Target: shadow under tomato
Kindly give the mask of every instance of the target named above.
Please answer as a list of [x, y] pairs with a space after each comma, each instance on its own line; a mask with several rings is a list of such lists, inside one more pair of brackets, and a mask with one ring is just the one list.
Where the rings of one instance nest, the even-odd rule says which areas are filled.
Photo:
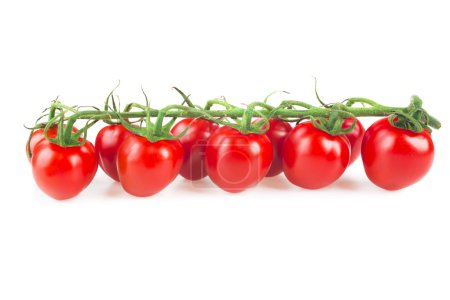
[[105, 195], [109, 197], [115, 197], [113, 198], [123, 197], [123, 196], [125, 192], [121, 186], [120, 182], [112, 181], [106, 190]]
[[357, 181], [346, 177], [342, 177], [335, 182], [329, 186], [328, 186], [323, 189], [329, 190], [352, 191], [356, 191], [360, 192], [363, 191], [370, 192], [374, 192], [378, 190], [383, 190], [378, 188], [369, 181], [365, 179], [366, 178]]
[[177, 189], [188, 192], [200, 193], [204, 193], [207, 190], [212, 190], [221, 189], [215, 185], [208, 177], [206, 177], [199, 180], [192, 181], [184, 178], [180, 178], [175, 182], [173, 182], [177, 185]]
[[346, 190], [353, 191], [360, 189], [362, 186], [359, 182], [355, 182], [355, 181], [348, 178], [340, 178], [330, 186], [330, 188], [334, 188], [342, 190]]
[[258, 184], [261, 186], [266, 187], [272, 189], [284, 190], [288, 189], [295, 188], [295, 186], [291, 184], [283, 174], [281, 174], [271, 177], [266, 177]]

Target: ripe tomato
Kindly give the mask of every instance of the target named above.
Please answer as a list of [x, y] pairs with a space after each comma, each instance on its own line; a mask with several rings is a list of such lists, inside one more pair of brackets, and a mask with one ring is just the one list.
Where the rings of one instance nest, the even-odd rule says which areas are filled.
[[377, 121], [369, 127], [364, 136], [362, 144], [362, 158], [366, 174], [373, 183], [382, 188], [389, 190], [397, 190], [413, 184], [426, 175], [432, 164], [434, 156], [434, 146], [429, 132], [425, 129], [420, 133], [415, 133], [411, 131], [394, 127], [389, 122], [386, 117]]
[[[34, 131], [30, 140], [29, 146], [31, 155], [33, 155], [36, 145], [43, 140], [49, 143], [45, 138], [44, 133], [44, 128], [42, 128]], [[58, 126], [54, 126], [54, 127], [49, 128], [47, 132], [47, 136], [50, 138], [56, 138], [58, 130]], [[26, 145], [26, 151], [28, 159], [31, 163], [31, 157], [28, 156], [28, 142]], [[76, 132], [78, 128], [72, 127], [72, 132]]]
[[299, 124], [289, 133], [284, 142], [282, 156], [283, 169], [285, 174], [289, 181], [298, 186], [310, 189], [316, 189], [324, 187], [330, 184], [339, 178], [343, 173], [348, 165], [350, 157], [350, 146], [348, 140], [344, 137], [331, 135], [314, 127], [311, 122], [305, 122]]
[[268, 172], [272, 161], [273, 153], [272, 146], [269, 140], [265, 134], [244, 134], [235, 129], [224, 125], [213, 133], [208, 141], [206, 148], [206, 166], [208, 174], [212, 181], [221, 188], [229, 192], [239, 192], [249, 187], [257, 184]]
[[[356, 119], [356, 123], [354, 129], [349, 133], [344, 135], [347, 138], [350, 143], [351, 150], [351, 154], [349, 164], [350, 165], [358, 158], [361, 152], [361, 145], [362, 141], [365, 131], [365, 129], [361, 123], [358, 119]], [[353, 122], [353, 118], [347, 118], [343, 123], [342, 128], [345, 129], [349, 128]]]
[[[272, 145], [273, 154], [273, 158], [271, 166], [266, 176], [267, 177], [271, 177], [275, 176], [279, 174], [283, 171], [282, 166], [282, 158], [281, 160], [282, 147], [285, 139], [288, 134], [292, 129], [292, 126], [287, 122], [277, 119], [269, 119], [269, 129], [264, 133], [269, 139]], [[258, 119], [253, 122], [259, 121], [261, 119]]]
[[208, 139], [214, 131], [218, 129], [218, 124], [205, 120], [188, 118], [180, 121], [171, 129], [171, 134], [175, 136], [182, 133], [189, 125], [189, 128], [185, 134], [179, 140], [184, 150], [184, 159], [180, 174], [185, 178], [191, 180], [198, 180], [208, 175], [207, 174], [204, 158], [205, 154], [205, 147]]
[[100, 166], [106, 174], [116, 181], [119, 181], [119, 178], [117, 168], [117, 156], [118, 150], [120, 146], [126, 138], [132, 134], [131, 132], [121, 125], [108, 125], [103, 128], [98, 132], [95, 143], [95, 148], [97, 152]]
[[119, 149], [117, 157], [117, 165], [120, 182], [125, 191], [133, 195], [142, 197], [152, 195], [160, 191], [175, 179], [181, 168], [183, 160], [183, 148], [178, 140], [162, 140], [155, 142], [148, 141], [146, 138], [136, 135], [130, 135], [122, 144]]
[[94, 177], [98, 168], [97, 157], [94, 147], [88, 140], [83, 146], [63, 147], [50, 142], [38, 142], [34, 149], [34, 154], [31, 160], [33, 175], [38, 186], [48, 195], [59, 200], [63, 200], [71, 198], [79, 194], [83, 189], [87, 187]]

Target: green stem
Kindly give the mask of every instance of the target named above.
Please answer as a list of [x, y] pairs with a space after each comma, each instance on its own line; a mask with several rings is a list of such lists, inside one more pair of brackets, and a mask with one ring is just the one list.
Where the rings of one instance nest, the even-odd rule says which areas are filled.
[[[204, 108], [190, 102], [187, 96], [181, 92], [185, 102], [189, 101], [188, 106], [178, 105], [169, 105], [159, 110], [135, 103], [128, 104], [122, 112], [118, 112], [113, 98], [113, 110], [106, 108], [102, 110], [81, 110], [77, 107], [69, 107], [57, 101], [52, 104], [49, 111], [49, 122], [36, 124], [34, 128], [45, 127], [45, 132], [52, 126], [59, 124], [60, 128], [56, 141], [62, 145], [70, 146], [78, 144], [78, 139], [83, 133], [85, 139], [87, 130], [98, 121], [102, 120], [110, 122], [115, 120], [123, 124], [130, 130], [151, 140], [174, 138], [168, 133], [176, 118], [203, 118], [223, 125], [227, 125], [240, 130], [244, 133], [262, 133], [261, 125], [268, 122], [269, 118], [298, 121], [304, 119], [318, 120], [315, 124], [323, 127], [325, 131], [333, 135], [343, 134], [347, 133], [341, 127], [343, 120], [347, 118], [364, 117], [370, 116], [375, 117], [380, 117], [393, 115], [401, 117], [403, 121], [398, 123], [408, 129], [419, 132], [424, 128], [428, 129], [432, 128], [439, 129], [442, 125], [437, 119], [429, 115], [422, 107], [422, 101], [417, 96], [413, 96], [410, 105], [406, 107], [395, 107], [385, 106], [367, 98], [350, 98], [341, 103], [337, 103], [318, 107], [304, 102], [293, 100], [283, 100], [277, 108], [264, 102], [252, 102], [245, 108], [236, 107], [222, 99], [215, 99], [209, 100]], [[78, 134], [72, 134], [72, 128], [77, 120], [87, 120], [87, 123]], [[131, 126], [130, 119], [146, 120], [146, 129]], [[252, 125], [253, 118], [262, 118], [265, 122]], [[367, 104], [367, 107], [352, 107], [357, 103]], [[164, 118], [173, 118], [170, 122], [164, 125]], [[149, 122], [151, 117], [156, 117], [156, 123]], [[214, 106], [220, 106], [218, 110], [211, 108]], [[138, 111], [131, 111], [134, 107]], [[233, 119], [233, 123], [227, 119]], [[65, 128], [61, 127], [65, 124]]]
[[[208, 110], [193, 108], [188, 109], [190, 110], [171, 110], [166, 112], [164, 116], [169, 118], [176, 117], [194, 118], [206, 115], [216, 118], [227, 117], [236, 118], [243, 117], [246, 109], [235, 107], [228, 110]], [[330, 110], [325, 108], [314, 107], [312, 108], [303, 110], [285, 109], [278, 109], [272, 118], [302, 118], [310, 116], [317, 117], [329, 115]], [[402, 112], [407, 108], [397, 107], [389, 107], [379, 106], [381, 107], [359, 108], [350, 107], [345, 110], [357, 117], [378, 116], [378, 117], [385, 116], [398, 112]], [[107, 111], [93, 111], [80, 111], [71, 116], [77, 119], [96, 119], [101, 120], [118, 119], [117, 115], [118, 113]], [[146, 114], [143, 110], [138, 112], [121, 112], [120, 115], [124, 118], [145, 118]], [[152, 109], [149, 113], [151, 117], [156, 117], [160, 114], [160, 110]], [[255, 110], [255, 114], [261, 114], [265, 116], [269, 115], [268, 110]]]

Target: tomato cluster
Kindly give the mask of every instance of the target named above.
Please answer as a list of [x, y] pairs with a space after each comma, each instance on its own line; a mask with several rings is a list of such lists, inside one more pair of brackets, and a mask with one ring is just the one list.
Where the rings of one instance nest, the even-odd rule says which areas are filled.
[[[186, 118], [177, 123], [170, 132], [174, 136], [186, 132], [180, 139], [152, 141], [129, 131], [121, 125], [108, 125], [99, 131], [94, 145], [88, 141], [81, 146], [63, 147], [45, 140], [43, 128], [33, 132], [27, 151], [31, 153], [31, 161], [34, 178], [41, 189], [55, 199], [67, 199], [75, 196], [92, 182], [99, 165], [109, 177], [120, 182], [124, 190], [135, 196], [149, 196], [159, 192], [174, 180], [178, 174], [189, 180], [199, 180], [207, 176], [220, 188], [229, 192], [239, 192], [255, 185], [265, 177], [275, 176], [283, 172], [290, 182], [302, 188], [313, 189], [322, 188], [336, 181], [361, 153], [366, 175], [375, 185], [388, 190], [397, 190], [410, 185], [421, 179], [431, 167], [434, 154], [434, 148], [430, 133], [426, 130], [418, 133], [392, 126], [387, 118], [379, 119], [366, 132], [358, 119], [351, 133], [334, 136], [317, 128], [311, 121], [300, 122], [293, 129], [290, 124], [278, 119], [269, 119], [269, 129], [263, 134], [245, 134], [231, 127], [218, 125], [207, 120]], [[47, 137], [56, 137], [58, 131], [55, 126], [47, 131]], [[349, 118], [344, 121], [342, 127], [347, 129], [354, 121]]]

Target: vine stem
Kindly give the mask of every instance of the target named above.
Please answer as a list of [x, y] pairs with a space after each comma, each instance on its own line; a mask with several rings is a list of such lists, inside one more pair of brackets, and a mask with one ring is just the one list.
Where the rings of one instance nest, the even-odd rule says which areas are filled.
[[[273, 118], [298, 121], [304, 119], [311, 119], [316, 127], [333, 135], [345, 134], [353, 129], [355, 119], [350, 129], [342, 129], [342, 121], [347, 118], [392, 116], [388, 119], [394, 127], [398, 122], [400, 127], [418, 132], [425, 128], [431, 132], [431, 128], [439, 129], [441, 125], [437, 119], [429, 115], [422, 107], [422, 99], [413, 95], [409, 106], [403, 107], [395, 107], [385, 106], [366, 98], [349, 98], [340, 103], [335, 103], [319, 106], [315, 106], [301, 101], [291, 100], [283, 100], [279, 106], [275, 107], [264, 102], [253, 102], [243, 107], [238, 107], [228, 103], [225, 99], [217, 98], [209, 100], [204, 108], [193, 104], [185, 94], [181, 92], [184, 100], [182, 105], [170, 105], [160, 109], [151, 108], [147, 99], [147, 105], [141, 105], [137, 103], [128, 103], [123, 111], [118, 110], [114, 99], [111, 95], [112, 108], [109, 107], [108, 97], [103, 111], [95, 107], [81, 110], [79, 106], [71, 107], [65, 105], [58, 101], [52, 102], [48, 114], [49, 118], [47, 122], [38, 121], [34, 127], [29, 129], [45, 128], [45, 134], [50, 127], [58, 125], [58, 137], [49, 141], [65, 146], [76, 146], [81, 135], [86, 139], [87, 130], [97, 122], [102, 120], [107, 123], [121, 123], [131, 131], [152, 141], [163, 139], [176, 139], [170, 133], [170, 128], [177, 118], [201, 118], [237, 129], [244, 133], [262, 133], [266, 131], [261, 128], [268, 128], [268, 119]], [[72, 133], [72, 128], [77, 120], [87, 120], [86, 125], [77, 133]], [[129, 119], [145, 120], [145, 128], [133, 126]], [[253, 125], [252, 121], [255, 117], [262, 119]], [[357, 103], [367, 105], [363, 107], [353, 107]], [[164, 124], [164, 118], [172, 118], [170, 122]], [[150, 118], [156, 118], [156, 123], [151, 122]], [[394, 122], [394, 116], [400, 120]], [[218, 105], [218, 109], [211, 108]], [[130, 111], [134, 108], [139, 111]], [[187, 102], [188, 106], [182, 106]]]
[[[170, 110], [166, 112], [164, 116], [169, 118], [176, 117], [196, 118], [206, 115], [216, 118], [225, 118], [223, 117], [238, 118], [242, 117], [247, 109], [235, 107], [227, 110], [207, 110], [195, 108], [191, 108], [188, 110]], [[109, 120], [113, 119], [116, 120], [119, 114], [124, 118], [142, 118], [146, 117], [146, 112], [142, 111], [136, 112], [119, 112], [90, 110], [87, 111], [80, 111], [66, 118], [83, 119]], [[386, 116], [398, 112], [402, 112], [407, 108], [397, 107], [389, 107], [382, 106], [378, 107], [349, 107], [345, 110], [357, 117], [361, 117], [372, 116], [377, 117]], [[300, 110], [290, 109], [279, 109], [270, 117], [275, 118], [302, 118], [310, 116], [317, 117], [329, 115], [330, 109], [318, 107], [312, 107], [314, 108]], [[269, 116], [269, 110], [255, 110], [255, 115]], [[160, 110], [152, 109], [148, 112], [151, 117], [158, 117], [160, 114]]]
[[[73, 121], [79, 119], [106, 120], [119, 120], [118, 113], [123, 119], [132, 118], [145, 118], [148, 112], [150, 117], [167, 117], [172, 118], [176, 117], [197, 118], [206, 116], [216, 118], [241, 118], [246, 114], [247, 108], [243, 108], [232, 106], [228, 109], [212, 110], [210, 108], [202, 109], [195, 107], [189, 107], [189, 109], [172, 109], [176, 107], [169, 106], [171, 109], [164, 108], [160, 110], [156, 109], [149, 109], [149, 111], [138, 111], [134, 112], [130, 111], [119, 112], [102, 110], [91, 110], [77, 111], [70, 116], [64, 119]], [[328, 117], [331, 111], [329, 108], [321, 107], [316, 107], [309, 104], [303, 109], [296, 109], [278, 108], [273, 112], [268, 108], [264, 109], [254, 110], [254, 115], [263, 116], [274, 118], [295, 118], [318, 117]], [[371, 101], [371, 107], [354, 107], [341, 105], [340, 108], [357, 117], [377, 117], [388, 116], [392, 114], [400, 113], [401, 114], [407, 112], [410, 106], [404, 107], [393, 107], [381, 105], [375, 102]], [[430, 126], [437, 129], [441, 126], [440, 122], [430, 115]], [[350, 98], [348, 102], [352, 101], [352, 104], [356, 102], [361, 102], [368, 103], [368, 99], [360, 98]], [[353, 99], [361, 100], [353, 102]]]

